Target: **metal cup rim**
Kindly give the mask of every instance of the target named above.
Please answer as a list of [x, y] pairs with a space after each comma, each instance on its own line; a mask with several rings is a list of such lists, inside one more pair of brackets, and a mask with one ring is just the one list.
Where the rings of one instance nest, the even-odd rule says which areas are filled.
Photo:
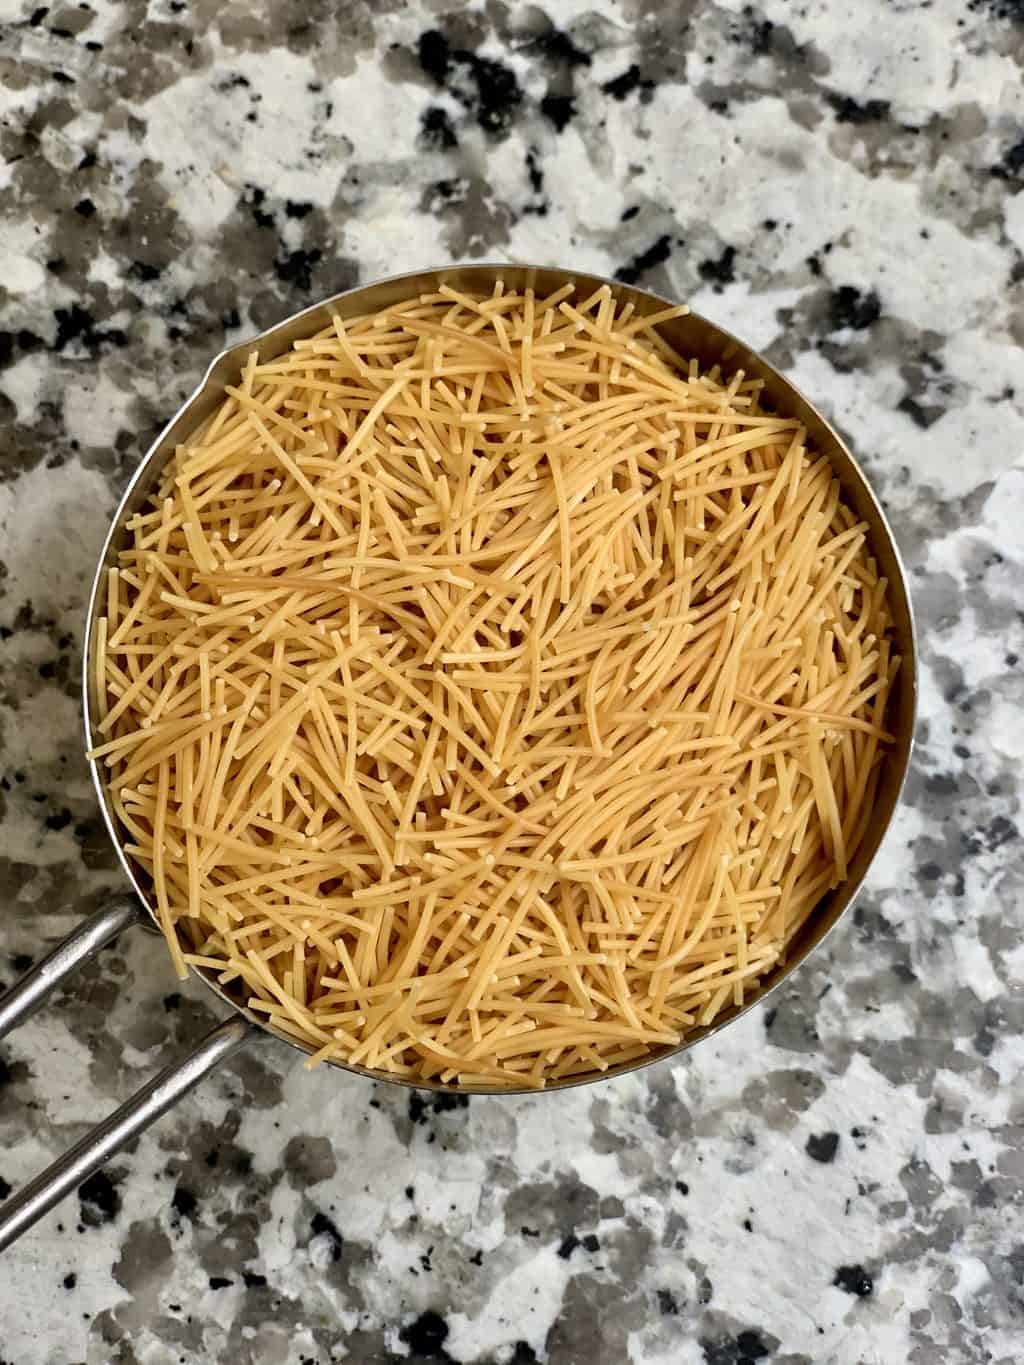
[[[728, 1010], [712, 1024], [688, 1034], [678, 1045], [654, 1049], [647, 1055], [605, 1071], [548, 1082], [543, 1088], [449, 1084], [401, 1076], [333, 1059], [325, 1064], [335, 1069], [408, 1088], [463, 1094], [546, 1094], [608, 1080], [683, 1055], [767, 1001], [824, 942], [851, 907], [876, 856], [904, 788], [913, 748], [918, 699], [916, 629], [906, 573], [892, 529], [873, 489], [842, 436], [790, 380], [734, 334], [693, 312], [664, 329], [680, 350], [675, 334], [693, 334], [689, 349], [703, 364], [718, 363], [763, 377], [769, 398], [783, 398], [782, 410], [796, 411], [808, 427], [809, 443], [834, 463], [843, 492], [869, 524], [872, 549], [887, 575], [902, 666], [897, 677], [893, 750], [888, 757], [885, 788], [848, 878], [819, 904], [808, 920], [811, 929], [743, 1006]], [[262, 359], [286, 351], [293, 340], [311, 333], [334, 313], [368, 312], [449, 282], [460, 288], [489, 289], [499, 277], [510, 287], [552, 289], [571, 281], [590, 292], [606, 284], [645, 314], [672, 306], [672, 299], [591, 273], [529, 264], [485, 262], [437, 267], [390, 276], [334, 294], [221, 351], [141, 459], [113, 513], [103, 544], [87, 605], [82, 692], [85, 748], [94, 745], [93, 658], [106, 569], [112, 564], [125, 519], [142, 503], [157, 471], [177, 443], [193, 430], [223, 397], [223, 381], [236, 377], [240, 361], [256, 348]], [[145, 887], [126, 853], [97, 760], [87, 759], [109, 837], [129, 881], [156, 929], [158, 920]], [[211, 992], [254, 1027], [308, 1056], [313, 1049], [282, 1033], [219, 985], [210, 970], [191, 968]]]

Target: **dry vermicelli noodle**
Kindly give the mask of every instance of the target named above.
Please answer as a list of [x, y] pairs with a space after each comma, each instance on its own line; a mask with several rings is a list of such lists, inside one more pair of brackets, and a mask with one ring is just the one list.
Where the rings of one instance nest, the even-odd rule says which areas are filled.
[[827, 460], [808, 449], [799, 423], [761, 410], [758, 381], [701, 369], [672, 351], [657, 326], [680, 308], [641, 318], [604, 286], [588, 298], [502, 290], [484, 296], [444, 288], [381, 312], [334, 323], [274, 360], [251, 356], [219, 408], [170, 458], [147, 505], [128, 520], [96, 638], [97, 747], [128, 853], [143, 872], [178, 970], [204, 968], [258, 1015], [314, 1054], [412, 1078], [517, 1088], [605, 1070], [677, 1041], [750, 997], [827, 891], [841, 882], [865, 832], [887, 747], [885, 703], [899, 661], [891, 650], [885, 584]]

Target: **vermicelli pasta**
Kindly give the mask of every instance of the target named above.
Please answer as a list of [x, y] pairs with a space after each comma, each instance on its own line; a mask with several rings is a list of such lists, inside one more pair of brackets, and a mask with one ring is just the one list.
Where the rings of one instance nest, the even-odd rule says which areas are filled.
[[275, 359], [251, 358], [215, 413], [169, 459], [146, 507], [128, 519], [95, 637], [96, 747], [129, 853], [147, 880], [179, 974], [196, 965], [318, 1060], [342, 1060], [413, 1079], [518, 1087], [605, 1070], [681, 1039], [750, 997], [827, 891], [844, 878], [863, 835], [887, 748], [886, 699], [900, 661], [892, 652], [886, 594], [861, 523], [797, 421], [761, 410], [759, 382], [680, 359], [657, 330], [677, 309], [642, 318], [604, 287], [577, 301], [569, 285], [546, 297], [496, 287], [488, 297], [448, 289], [328, 326]]

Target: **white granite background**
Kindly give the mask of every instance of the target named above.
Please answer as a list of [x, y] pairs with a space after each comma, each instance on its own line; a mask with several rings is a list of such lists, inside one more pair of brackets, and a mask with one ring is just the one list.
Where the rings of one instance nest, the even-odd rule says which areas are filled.
[[[0, 980], [9, 982], [117, 883], [81, 758], [77, 693], [82, 601], [116, 492], [151, 437], [221, 345], [354, 281], [456, 258], [525, 259], [624, 275], [687, 301], [762, 348], [837, 419], [880, 489], [911, 569], [923, 640], [921, 741], [907, 798], [856, 912], [780, 998], [678, 1064], [557, 1097], [445, 1104], [334, 1074], [305, 1074], [285, 1048], [254, 1046], [0, 1259], [0, 1360], [10, 1365], [456, 1361], [476, 1365], [748, 1365], [1011, 1365], [1024, 1355], [1021, 784], [1024, 527], [1024, 7], [1019, 0], [758, 0], [552, 0], [547, 8], [500, 3], [156, 0], [38, 5], [1, 0], [0, 20]], [[17, 1186], [209, 1023], [212, 1010], [196, 988], [177, 992], [160, 943], [129, 935], [0, 1051], [0, 1194]]]

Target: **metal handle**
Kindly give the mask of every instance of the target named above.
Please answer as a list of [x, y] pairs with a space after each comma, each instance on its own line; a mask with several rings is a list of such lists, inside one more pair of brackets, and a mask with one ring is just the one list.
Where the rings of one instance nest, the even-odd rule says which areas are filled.
[[0, 999], [0, 1040], [31, 1015], [55, 988], [61, 984], [75, 969], [93, 956], [124, 929], [143, 920], [142, 912], [136, 899], [126, 897], [114, 900], [75, 929]]
[[257, 1030], [242, 1018], [232, 1018], [218, 1025], [181, 1061], [165, 1068], [123, 1105], [0, 1207], [0, 1251], [5, 1249], [50, 1209], [104, 1164], [116, 1152], [178, 1101], [207, 1074], [238, 1049]]
[[[258, 1029], [241, 1018], [231, 1018], [216, 1027], [201, 1040], [183, 1060], [165, 1068], [142, 1089], [0, 1207], [0, 1251], [6, 1248], [50, 1209], [197, 1084], [207, 1074], [239, 1048]], [[135, 899], [118, 898], [79, 926], [0, 999], [0, 1040], [26, 1019], [69, 974], [132, 923], [147, 923]]]

